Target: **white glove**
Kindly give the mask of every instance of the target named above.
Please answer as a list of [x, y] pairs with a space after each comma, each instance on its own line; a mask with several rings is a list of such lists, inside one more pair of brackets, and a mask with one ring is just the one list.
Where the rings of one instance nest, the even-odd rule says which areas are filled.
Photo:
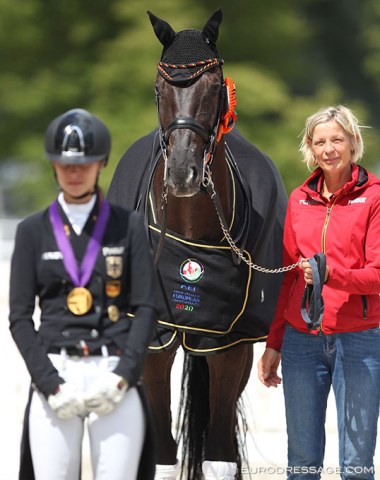
[[79, 390], [69, 383], [60, 384], [59, 389], [56, 394], [49, 395], [47, 400], [49, 405], [56, 413], [59, 418], [64, 420], [76, 416], [80, 416], [85, 414], [85, 409], [83, 395]]
[[96, 381], [88, 393], [85, 394], [84, 401], [87, 409], [94, 412], [99, 415], [104, 415], [110, 413], [122, 399], [128, 387], [128, 384], [124, 378], [112, 372], [106, 372]]

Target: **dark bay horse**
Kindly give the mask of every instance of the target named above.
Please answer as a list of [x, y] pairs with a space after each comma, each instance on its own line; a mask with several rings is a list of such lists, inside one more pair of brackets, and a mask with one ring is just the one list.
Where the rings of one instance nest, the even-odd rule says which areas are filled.
[[178, 440], [172, 432], [171, 391], [171, 370], [179, 345], [184, 349], [185, 357], [181, 393], [186, 395], [182, 400], [180, 439], [183, 445], [182, 461], [186, 466], [186, 479], [193, 480], [222, 478], [228, 479], [241, 478], [242, 450], [238, 440], [238, 401], [249, 379], [253, 357], [253, 343], [265, 340], [274, 311], [281, 277], [250, 268], [253, 262], [272, 268], [281, 264], [282, 229], [287, 200], [284, 187], [276, 167], [269, 158], [233, 129], [235, 121], [235, 88], [232, 81], [223, 77], [222, 64], [216, 46], [222, 14], [218, 9], [209, 19], [202, 30], [184, 30], [176, 33], [168, 23], [148, 12], [154, 31], [164, 48], [158, 67], [155, 88], [159, 124], [157, 129], [133, 144], [124, 155], [117, 166], [107, 196], [110, 201], [144, 213], [157, 268], [159, 285], [157, 296], [159, 315], [156, 334], [146, 361], [144, 379], [153, 417], [157, 438], [157, 479], [175, 480], [179, 469]]

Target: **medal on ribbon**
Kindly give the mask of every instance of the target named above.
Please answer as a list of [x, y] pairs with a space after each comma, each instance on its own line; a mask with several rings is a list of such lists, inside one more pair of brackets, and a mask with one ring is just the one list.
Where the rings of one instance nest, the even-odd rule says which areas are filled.
[[101, 243], [109, 216], [110, 208], [108, 203], [104, 200], [102, 201], [97, 221], [96, 222], [93, 233], [88, 243], [84, 256], [79, 266], [75, 257], [72, 246], [66, 235], [63, 222], [59, 213], [57, 198], [49, 207], [49, 217], [51, 222], [54, 235], [58, 246], [63, 255], [63, 263], [66, 271], [72, 280], [74, 287], [69, 293], [67, 297], [67, 308], [75, 315], [83, 315], [89, 312], [92, 306], [93, 301], [91, 293], [85, 286], [88, 282], [92, 274], [96, 259], [101, 247]]
[[82, 315], [86, 313], [91, 309], [93, 301], [91, 293], [89, 290], [83, 287], [76, 287], [70, 291], [67, 297], [67, 305], [70, 311], [76, 315]]

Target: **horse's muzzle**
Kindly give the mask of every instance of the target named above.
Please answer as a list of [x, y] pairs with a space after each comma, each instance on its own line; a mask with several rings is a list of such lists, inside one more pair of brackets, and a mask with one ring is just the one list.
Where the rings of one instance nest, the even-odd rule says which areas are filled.
[[177, 197], [190, 197], [194, 195], [200, 191], [200, 183], [201, 177], [199, 174], [198, 168], [194, 165], [193, 166], [185, 165], [185, 168], [172, 168], [168, 167], [167, 171], [166, 182], [167, 185], [171, 194]]

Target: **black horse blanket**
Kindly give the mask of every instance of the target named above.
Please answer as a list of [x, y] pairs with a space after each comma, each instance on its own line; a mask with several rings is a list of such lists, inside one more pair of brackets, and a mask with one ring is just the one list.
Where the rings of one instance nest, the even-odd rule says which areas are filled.
[[[252, 343], [265, 340], [273, 317], [282, 277], [279, 273], [262, 273], [252, 269], [243, 261], [237, 263], [233, 258], [230, 247], [223, 237], [220, 242], [196, 242], [181, 237], [173, 232], [167, 231], [163, 248], [157, 268], [160, 286], [157, 292], [157, 302], [159, 313], [156, 336], [149, 350], [154, 351], [172, 347], [179, 340], [186, 351], [195, 354], [210, 354], [243, 342]], [[278, 171], [271, 159], [248, 141], [235, 129], [224, 137], [226, 148], [226, 159], [229, 163], [235, 194], [235, 220], [231, 233], [238, 232], [245, 257], [255, 264], [271, 269], [281, 267], [283, 225], [288, 197]], [[160, 154], [158, 131], [154, 131], [138, 140], [125, 153], [116, 167], [107, 195], [109, 201], [131, 209], [139, 210], [144, 213], [153, 252], [157, 248], [161, 228], [156, 222], [150, 186], [154, 169]]]

